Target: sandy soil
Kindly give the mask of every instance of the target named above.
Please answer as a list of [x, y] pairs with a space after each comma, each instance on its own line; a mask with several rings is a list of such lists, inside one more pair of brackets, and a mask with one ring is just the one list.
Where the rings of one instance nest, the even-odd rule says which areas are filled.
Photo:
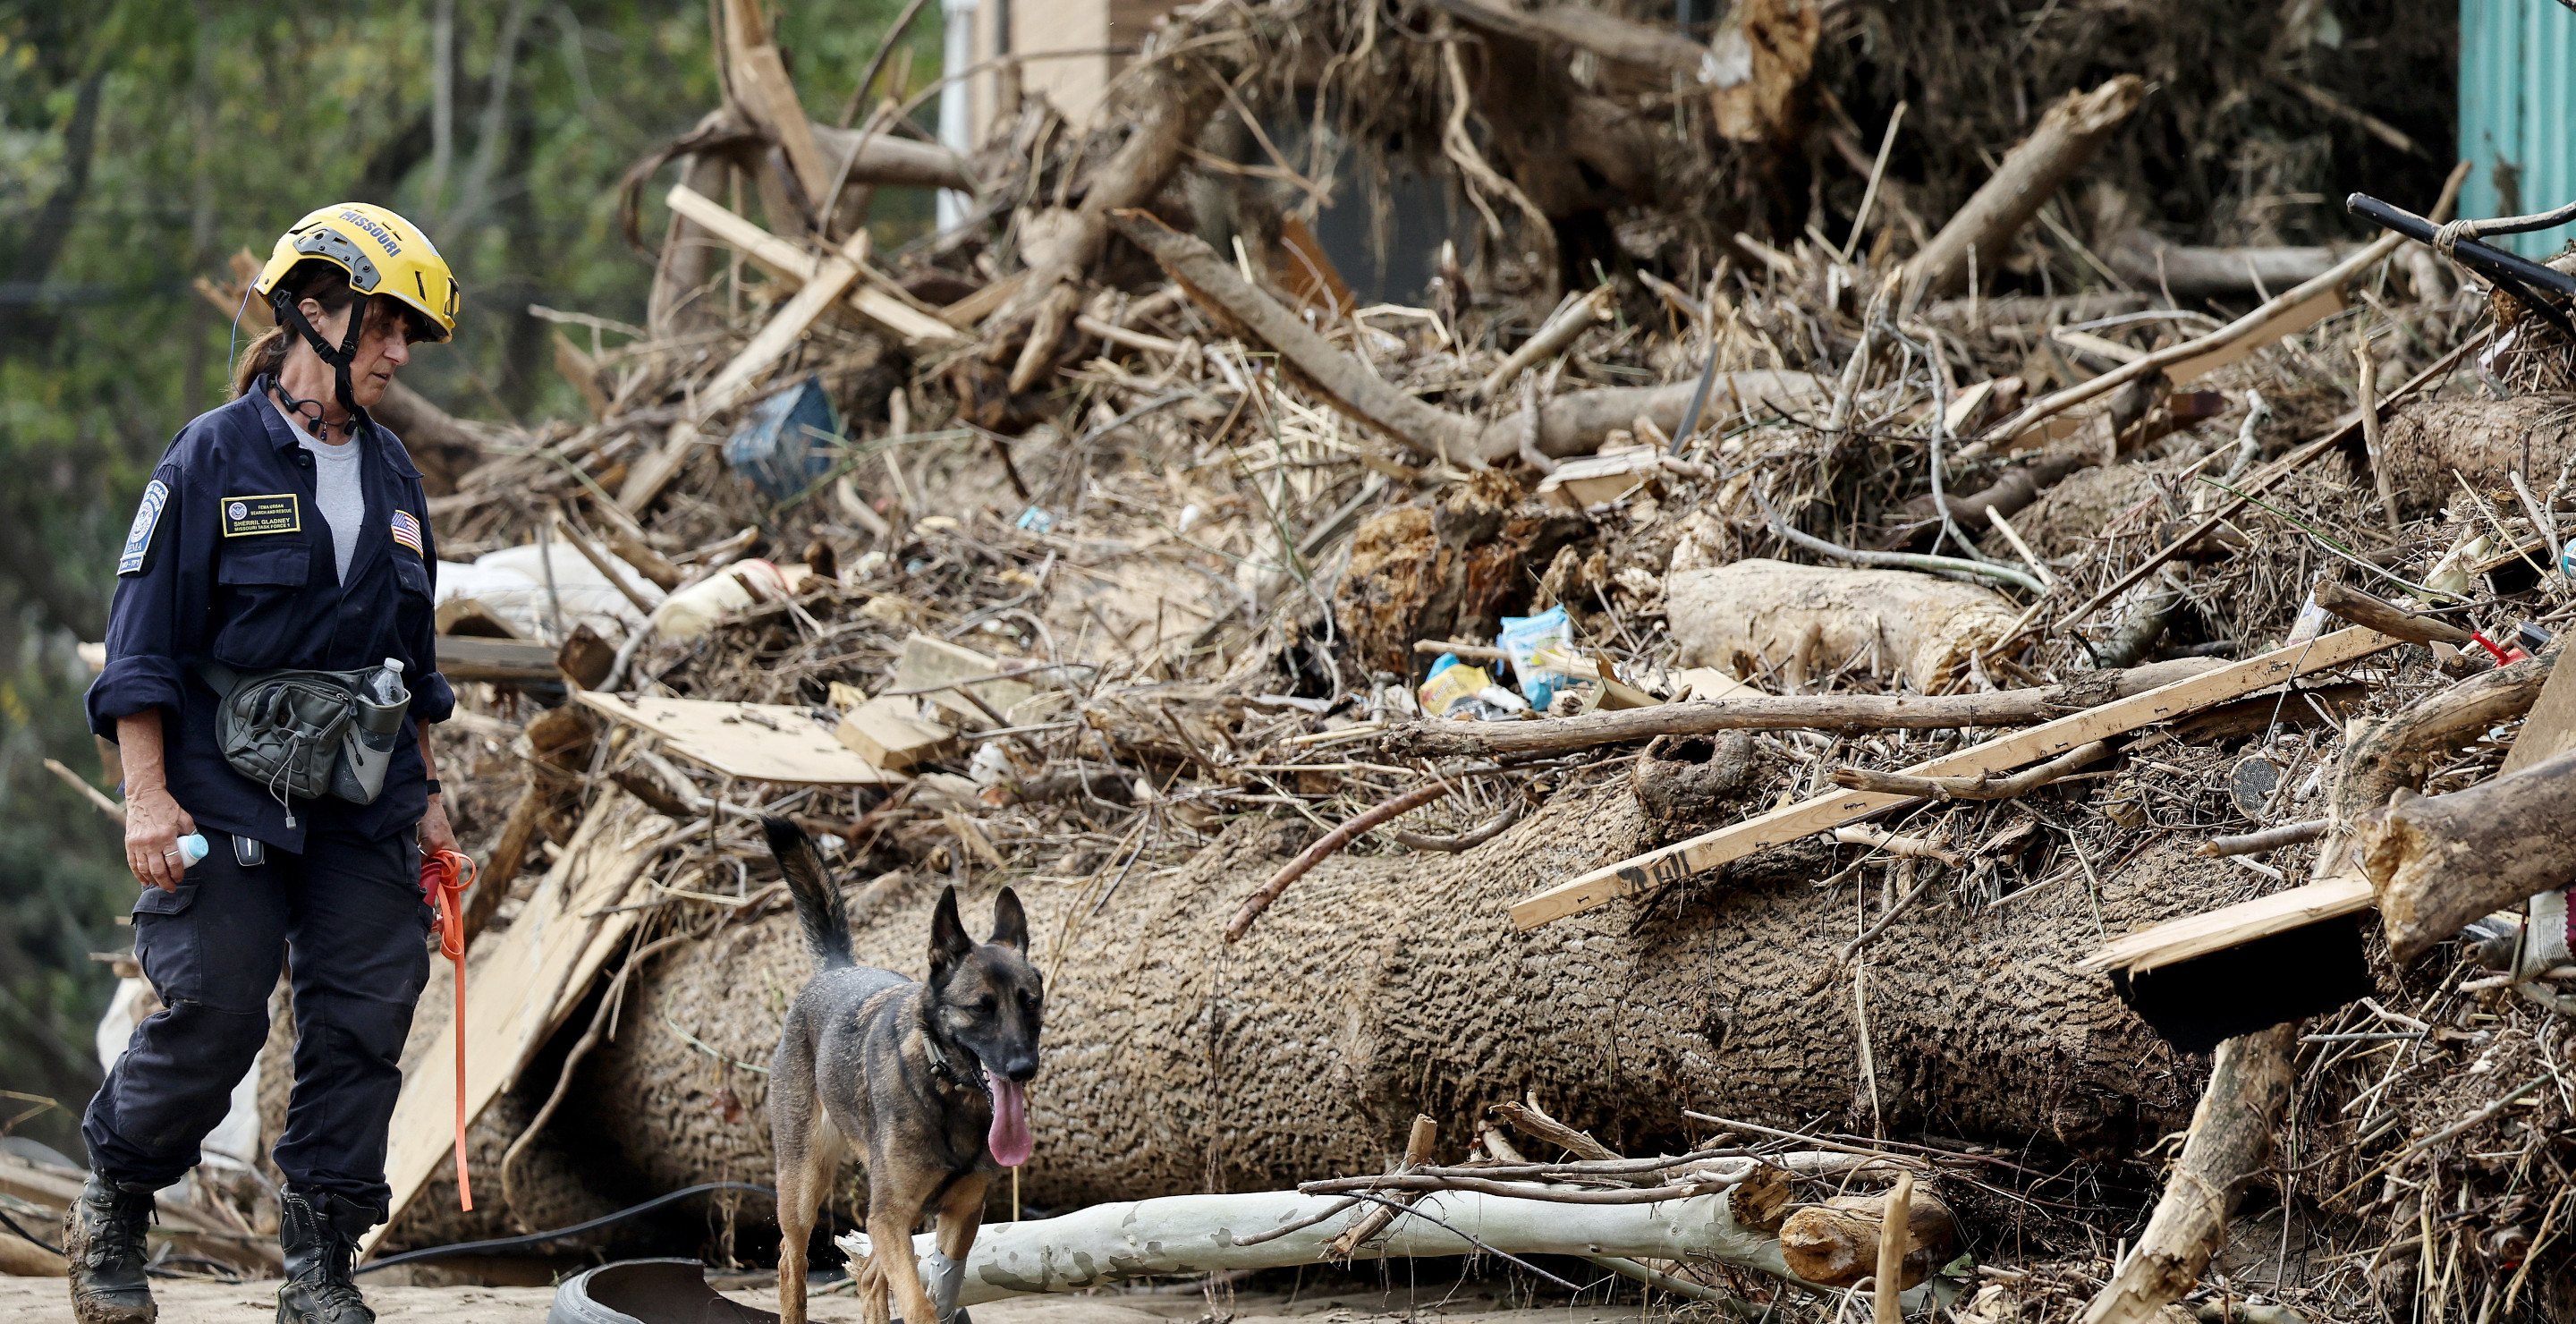
[[[1446, 1324], [1631, 1324], [1640, 1318], [1635, 1304], [1511, 1309], [1479, 1291], [1458, 1292], [1443, 1283], [1412, 1291], [1308, 1297], [1292, 1302], [1285, 1295], [1267, 1294], [1209, 1300], [1205, 1295], [1096, 1295], [1022, 1299], [973, 1307], [975, 1324], [1190, 1324], [1208, 1316], [1232, 1316], [1231, 1324], [1311, 1324], [1321, 1315], [1330, 1324], [1436, 1315]], [[476, 1324], [544, 1320], [554, 1293], [549, 1288], [371, 1287], [366, 1291], [383, 1324]], [[275, 1313], [275, 1283], [223, 1284], [167, 1282], [155, 1286], [163, 1324], [269, 1320]], [[0, 1324], [72, 1324], [64, 1280], [0, 1277]], [[819, 1323], [842, 1324], [861, 1318], [857, 1302], [845, 1293], [815, 1298], [810, 1315]], [[773, 1293], [734, 1289], [727, 1294], [746, 1304], [774, 1310]]]

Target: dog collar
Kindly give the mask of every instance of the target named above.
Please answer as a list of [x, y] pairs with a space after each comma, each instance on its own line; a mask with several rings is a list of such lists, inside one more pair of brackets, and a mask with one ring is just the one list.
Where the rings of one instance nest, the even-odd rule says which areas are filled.
[[935, 1071], [959, 1086], [971, 1086], [979, 1090], [985, 1089], [981, 1081], [968, 1078], [952, 1064], [933, 1033], [924, 1032], [923, 1039], [925, 1050]]

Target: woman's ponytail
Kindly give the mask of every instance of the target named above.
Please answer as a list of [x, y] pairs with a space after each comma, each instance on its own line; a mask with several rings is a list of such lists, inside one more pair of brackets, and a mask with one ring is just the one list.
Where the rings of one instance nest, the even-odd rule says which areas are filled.
[[[340, 312], [357, 302], [344, 270], [326, 261], [311, 260], [299, 263], [284, 276], [281, 283], [299, 299], [317, 300], [326, 315]], [[234, 367], [232, 385], [234, 399], [247, 394], [261, 375], [276, 377], [282, 369], [294, 338], [282, 323], [259, 335], [245, 347]]]

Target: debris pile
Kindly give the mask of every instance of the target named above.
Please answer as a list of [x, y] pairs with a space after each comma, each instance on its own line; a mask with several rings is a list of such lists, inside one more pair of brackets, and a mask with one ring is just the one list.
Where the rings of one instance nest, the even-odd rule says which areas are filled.
[[[1882, 1278], [1969, 1319], [2499, 1317], [2576, 1297], [2568, 1083], [2565, 799], [2576, 685], [2551, 673], [2570, 608], [2571, 344], [2542, 314], [2394, 235], [2349, 249], [2182, 248], [2060, 198], [2150, 98], [2124, 73], [2037, 108], [1963, 197], [1886, 178], [1887, 152], [1845, 152], [1857, 214], [1845, 240], [1777, 223], [1763, 194], [1832, 93], [1819, 5], [1747, 0], [1711, 46], [1582, 6], [1200, 5], [1160, 19], [1092, 127], [1010, 90], [971, 158], [916, 140], [895, 104], [850, 130], [806, 121], [754, 4], [727, 0], [727, 104], [632, 175], [628, 217], [676, 161], [648, 326], [567, 313], [555, 351], [589, 418], [462, 435], [482, 457], [437, 498], [444, 666], [463, 704], [438, 737], [452, 815], [474, 855], [467, 1079], [480, 1204], [460, 1214], [448, 1174], [454, 1028], [438, 980], [420, 1008], [394, 1140], [391, 1250], [559, 1228], [696, 1182], [769, 1180], [764, 1069], [805, 960], [758, 822], [783, 815], [814, 834], [848, 889], [861, 960], [914, 972], [940, 889], [1023, 897], [1049, 989], [1046, 1059], [1012, 1216], [1127, 1203], [1176, 1230], [1139, 1272], [1196, 1273], [1308, 1260], [1180, 1230], [1314, 1219], [1304, 1257], [1633, 1248], [1593, 1262], [1677, 1299], [1832, 1314]], [[1421, 305], [1358, 302], [1300, 209], [1401, 142], [1465, 207]], [[1428, 1222], [1427, 1192], [1560, 1204], [1588, 1219], [1666, 1201], [1724, 1232], [1687, 1247], [1549, 1218], [1464, 1242]], [[972, 196], [967, 223], [886, 254], [859, 224], [873, 188], [929, 184]], [[1110, 1225], [1031, 1223], [978, 1242], [977, 1257], [1104, 1255]], [[711, 1254], [764, 1262], [765, 1203], [721, 1195]]]

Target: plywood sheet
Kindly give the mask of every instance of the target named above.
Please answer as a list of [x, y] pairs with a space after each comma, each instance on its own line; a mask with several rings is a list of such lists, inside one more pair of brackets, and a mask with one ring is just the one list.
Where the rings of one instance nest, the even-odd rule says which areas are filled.
[[[616, 909], [658, 851], [658, 844], [674, 825], [611, 785], [599, 796], [566, 849], [507, 930], [476, 942], [469, 956], [465, 1035], [467, 1117], [473, 1118], [514, 1083], [520, 1070], [581, 1001], [602, 965], [624, 939], [638, 912]], [[387, 1176], [392, 1188], [391, 1208], [397, 1216], [443, 1166], [453, 1164], [456, 1026], [451, 1016], [418, 1059], [408, 1063], [390, 1130]], [[453, 979], [443, 958], [434, 958], [432, 979]], [[362, 1241], [362, 1252], [371, 1249], [386, 1228], [380, 1225]]]

